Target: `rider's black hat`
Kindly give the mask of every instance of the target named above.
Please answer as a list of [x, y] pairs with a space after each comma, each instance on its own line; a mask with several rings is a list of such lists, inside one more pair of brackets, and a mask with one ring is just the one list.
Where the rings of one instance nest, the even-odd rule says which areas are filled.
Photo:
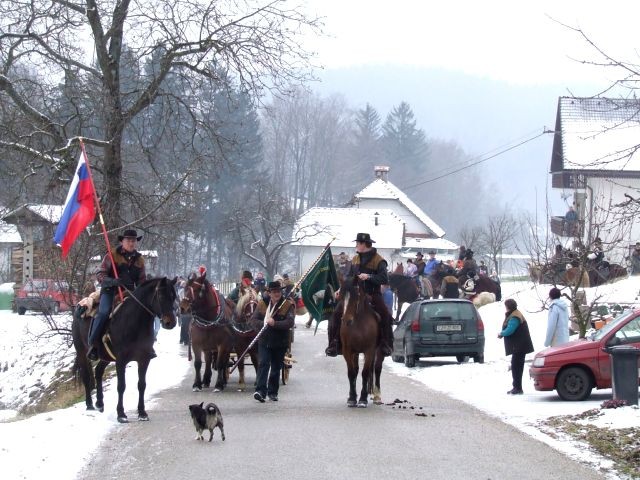
[[281, 290], [284, 288], [282, 284], [278, 281], [272, 281], [268, 283], [268, 290]]
[[359, 242], [363, 242], [376, 243], [373, 239], [372, 240], [369, 233], [357, 233], [356, 239], [353, 241]]
[[128, 229], [124, 231], [122, 235], [118, 235], [118, 241], [121, 241], [120, 242], [125, 238], [136, 238], [137, 241], [140, 241], [142, 238], [142, 236], [138, 236], [136, 230], [130, 229]]

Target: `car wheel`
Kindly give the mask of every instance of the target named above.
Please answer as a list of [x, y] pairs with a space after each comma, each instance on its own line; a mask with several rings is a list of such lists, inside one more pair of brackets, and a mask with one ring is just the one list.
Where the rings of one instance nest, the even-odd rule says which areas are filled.
[[17, 311], [18, 315], [24, 315], [26, 312], [26, 308], [24, 307], [18, 307]]
[[456, 355], [456, 359], [458, 363], [464, 363], [468, 362], [469, 358], [469, 356], [463, 355]]
[[406, 367], [411, 368], [415, 367], [415, 356], [407, 353], [407, 346], [405, 343], [404, 348], [404, 363]]
[[60, 308], [59, 302], [58, 304], [57, 302], [53, 304], [52, 312], [51, 313], [55, 315], [59, 314]]
[[484, 363], [484, 354], [478, 354], [473, 357], [474, 363], [480, 363], [480, 364]]
[[404, 359], [402, 356], [395, 355], [391, 355], [391, 357], [392, 361], [398, 363], [402, 363]]
[[593, 387], [592, 380], [588, 372], [579, 367], [570, 367], [560, 372], [557, 379], [556, 384], [557, 393], [563, 400], [570, 401], [581, 401], [586, 399], [589, 397]]

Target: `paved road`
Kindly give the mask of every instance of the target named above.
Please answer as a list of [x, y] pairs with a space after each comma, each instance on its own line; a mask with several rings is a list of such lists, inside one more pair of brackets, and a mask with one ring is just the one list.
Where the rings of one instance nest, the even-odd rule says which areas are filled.
[[[252, 398], [252, 391], [236, 392], [237, 374], [233, 376], [227, 391], [215, 394], [209, 391], [198, 393], [191, 392], [191, 374], [178, 387], [161, 392], [157, 407], [149, 412], [151, 422], [134, 422], [135, 412], [128, 412], [133, 423], [116, 427], [99, 448], [100, 453], [77, 477], [88, 480], [120, 479], [188, 480], [207, 479], [310, 479], [411, 479], [426, 478], [430, 480], [475, 479], [483, 480], [536, 479], [590, 480], [605, 478], [513, 428], [463, 403], [431, 390], [407, 378], [394, 376], [383, 371], [382, 388], [385, 404], [364, 409], [346, 408], [348, 385], [344, 359], [324, 357], [325, 335], [313, 336], [312, 331], [297, 327], [293, 352], [297, 362], [292, 370], [289, 384], [280, 388], [280, 402], [260, 404]], [[217, 403], [224, 415], [226, 440], [222, 442], [217, 429], [212, 443], [196, 441], [187, 406], [200, 401]], [[395, 398], [408, 401], [406, 410], [390, 405]], [[246, 378], [253, 381], [253, 371]]]

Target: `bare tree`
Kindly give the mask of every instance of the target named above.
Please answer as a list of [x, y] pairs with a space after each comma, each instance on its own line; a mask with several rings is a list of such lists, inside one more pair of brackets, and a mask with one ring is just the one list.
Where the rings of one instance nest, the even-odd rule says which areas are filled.
[[[199, 103], [184, 100], [190, 91], [198, 90], [203, 83], [219, 81], [218, 69], [226, 70], [257, 98], [266, 89], [277, 90], [308, 77], [309, 55], [301, 46], [302, 35], [319, 27], [317, 19], [308, 17], [298, 9], [287, 7], [284, 0], [261, 1], [177, 0], [122, 0], [76, 2], [59, 0], [36, 0], [29, 2], [1, 2], [0, 10], [0, 103], [10, 102], [15, 113], [10, 124], [1, 125], [3, 132], [0, 149], [16, 152], [25, 163], [25, 171], [49, 169], [69, 171], [75, 162], [73, 148], [79, 137], [102, 153], [95, 159], [95, 171], [102, 186], [102, 200], [107, 211], [117, 218], [127, 217], [126, 209], [120, 208], [123, 183], [124, 149], [131, 123], [166, 93], [163, 89], [169, 78], [180, 78], [183, 83], [183, 95], [170, 92], [188, 112], [197, 127], [187, 141], [197, 152], [198, 128], [206, 131], [207, 125], [199, 122]], [[66, 100], [66, 110], [49, 100], [62, 82], [74, 95]], [[220, 158], [210, 158], [204, 150], [198, 160], [220, 162]], [[137, 61], [137, 65], [125, 62], [125, 52]], [[34, 79], [27, 76], [27, 72], [47, 72]], [[144, 71], [140, 66], [151, 63], [155, 66]]]
[[483, 230], [481, 226], [474, 226], [466, 225], [458, 231], [458, 236], [460, 239], [461, 245], [463, 245], [468, 249], [477, 249], [481, 245]]
[[513, 245], [513, 241], [518, 232], [517, 227], [517, 221], [510, 212], [506, 211], [499, 215], [489, 217], [485, 227], [482, 229], [481, 242], [483, 246], [483, 250], [489, 255], [497, 272], [501, 275], [502, 269], [502, 265], [499, 260], [503, 252], [510, 249]]

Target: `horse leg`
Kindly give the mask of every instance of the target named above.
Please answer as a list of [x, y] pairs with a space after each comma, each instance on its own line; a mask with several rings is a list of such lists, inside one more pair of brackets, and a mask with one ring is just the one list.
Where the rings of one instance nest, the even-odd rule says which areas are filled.
[[381, 395], [380, 383], [380, 379], [384, 357], [378, 348], [375, 353], [374, 370], [374, 381], [372, 390], [373, 396], [373, 403], [377, 405], [382, 404]]
[[118, 359], [116, 362], [117, 384], [118, 401], [117, 406], [117, 419], [119, 423], [127, 423], [128, 421], [127, 417], [124, 411], [123, 402], [123, 398], [124, 392], [126, 388], [126, 374], [125, 370], [126, 364], [123, 360]]
[[368, 404], [368, 395], [370, 387], [370, 383], [372, 379], [373, 369], [373, 363], [375, 352], [375, 346], [364, 353], [364, 362], [361, 377], [362, 382], [361, 389], [360, 397], [357, 403], [357, 408], [366, 408]]
[[205, 364], [204, 374], [202, 379], [202, 383], [204, 388], [209, 388], [211, 383], [212, 375], [213, 353], [211, 350], [206, 350], [208, 351], [204, 352]]
[[146, 374], [148, 367], [149, 363], [149, 359], [138, 362], [138, 391], [139, 395], [138, 402], [138, 421], [148, 421], [149, 419], [148, 415], [145, 410], [144, 395], [146, 387]]
[[193, 349], [194, 353], [194, 363], [195, 377], [192, 389], [195, 393], [196, 392], [202, 391], [202, 381], [200, 371], [202, 364], [202, 353], [199, 347]]
[[228, 366], [230, 353], [228, 349], [224, 346], [220, 346], [218, 350], [218, 354], [216, 364], [217, 374], [217, 378], [216, 383], [214, 388], [214, 392], [218, 392], [223, 391], [226, 385], [228, 377]]
[[343, 345], [343, 353], [345, 360], [347, 364], [349, 384], [349, 394], [347, 404], [348, 407], [355, 407], [357, 403], [356, 383], [358, 372], [359, 367], [358, 362], [358, 354], [345, 351]]
[[77, 367], [79, 376], [83, 384], [85, 392], [85, 398], [86, 410], [95, 410], [92, 399], [92, 387], [91, 368], [88, 360], [86, 357], [86, 351], [80, 353], [76, 353], [76, 360], [75, 360]]
[[236, 360], [239, 362], [238, 367], [239, 380], [238, 391], [244, 391], [245, 389], [245, 383], [244, 366], [245, 368], [244, 361], [244, 357], [240, 358]]
[[104, 412], [103, 393], [103, 378], [104, 372], [108, 363], [103, 361], [99, 361], [96, 366], [94, 372], [96, 383], [96, 407], [100, 412]]

